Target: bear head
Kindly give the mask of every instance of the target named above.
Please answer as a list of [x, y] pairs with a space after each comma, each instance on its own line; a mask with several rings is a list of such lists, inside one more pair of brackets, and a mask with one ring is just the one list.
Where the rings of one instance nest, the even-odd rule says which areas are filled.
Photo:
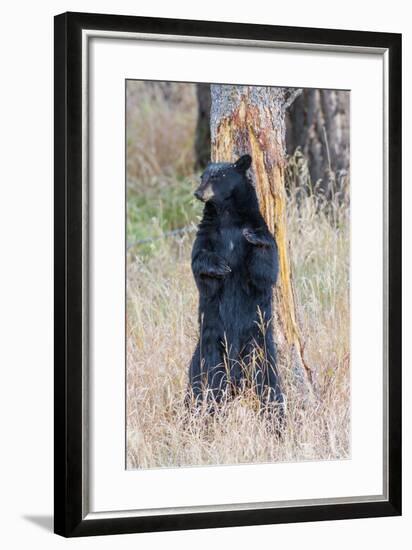
[[193, 195], [201, 201], [206, 203], [211, 202], [218, 205], [223, 203], [229, 199], [234, 193], [238, 189], [242, 186], [249, 185], [246, 175], [246, 171], [250, 168], [252, 160], [250, 155], [243, 155], [235, 163], [209, 163], [202, 175], [200, 184]]

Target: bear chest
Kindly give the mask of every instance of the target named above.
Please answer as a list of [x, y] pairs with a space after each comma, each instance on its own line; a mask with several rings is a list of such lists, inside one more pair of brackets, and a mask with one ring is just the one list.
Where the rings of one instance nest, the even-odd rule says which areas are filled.
[[222, 227], [219, 232], [218, 246], [219, 250], [218, 253], [225, 259], [232, 270], [238, 268], [244, 264], [246, 249], [243, 236], [240, 228], [228, 227]]

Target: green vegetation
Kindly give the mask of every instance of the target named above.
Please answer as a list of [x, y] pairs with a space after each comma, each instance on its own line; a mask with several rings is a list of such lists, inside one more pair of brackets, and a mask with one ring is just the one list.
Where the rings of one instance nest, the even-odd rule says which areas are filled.
[[154, 179], [151, 186], [135, 185], [129, 184], [127, 198], [127, 245], [133, 245], [138, 241], [157, 238], [167, 232], [185, 227], [193, 223], [197, 223], [202, 210], [202, 205], [193, 196], [193, 191], [196, 185], [195, 177], [191, 178], [180, 178]]

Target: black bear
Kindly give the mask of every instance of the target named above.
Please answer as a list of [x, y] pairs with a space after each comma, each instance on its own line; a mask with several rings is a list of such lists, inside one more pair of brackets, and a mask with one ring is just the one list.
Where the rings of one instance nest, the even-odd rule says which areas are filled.
[[249, 375], [262, 403], [280, 404], [283, 411], [283, 395], [280, 388], [276, 363], [276, 351], [272, 327], [272, 295], [278, 272], [278, 257], [276, 243], [259, 210], [256, 192], [246, 173], [251, 165], [251, 157], [245, 154], [234, 163], [210, 163], [202, 175], [195, 197], [205, 203], [203, 216], [198, 228], [192, 251], [192, 269], [199, 293], [199, 339], [189, 369], [190, 387], [196, 400], [201, 399], [206, 391], [218, 404], [229, 389], [236, 391]]

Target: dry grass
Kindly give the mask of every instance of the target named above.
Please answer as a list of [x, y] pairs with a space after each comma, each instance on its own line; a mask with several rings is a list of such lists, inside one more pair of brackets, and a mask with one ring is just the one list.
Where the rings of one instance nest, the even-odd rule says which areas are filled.
[[128, 468], [144, 468], [237, 463], [347, 458], [349, 451], [349, 367], [348, 224], [346, 207], [336, 205], [335, 223], [320, 209], [314, 197], [306, 197], [298, 206], [292, 197], [289, 204], [289, 226], [294, 274], [302, 327], [306, 342], [305, 355], [316, 376], [317, 400], [304, 406], [287, 364], [280, 365], [287, 402], [287, 421], [281, 439], [271, 430], [258, 412], [253, 395], [243, 395], [225, 404], [221, 412], [211, 417], [206, 414], [188, 416], [184, 403], [184, 394], [187, 387], [187, 369], [197, 338], [197, 292], [190, 269], [191, 236], [163, 241], [153, 256], [148, 258], [130, 257], [128, 265], [127, 434]]

